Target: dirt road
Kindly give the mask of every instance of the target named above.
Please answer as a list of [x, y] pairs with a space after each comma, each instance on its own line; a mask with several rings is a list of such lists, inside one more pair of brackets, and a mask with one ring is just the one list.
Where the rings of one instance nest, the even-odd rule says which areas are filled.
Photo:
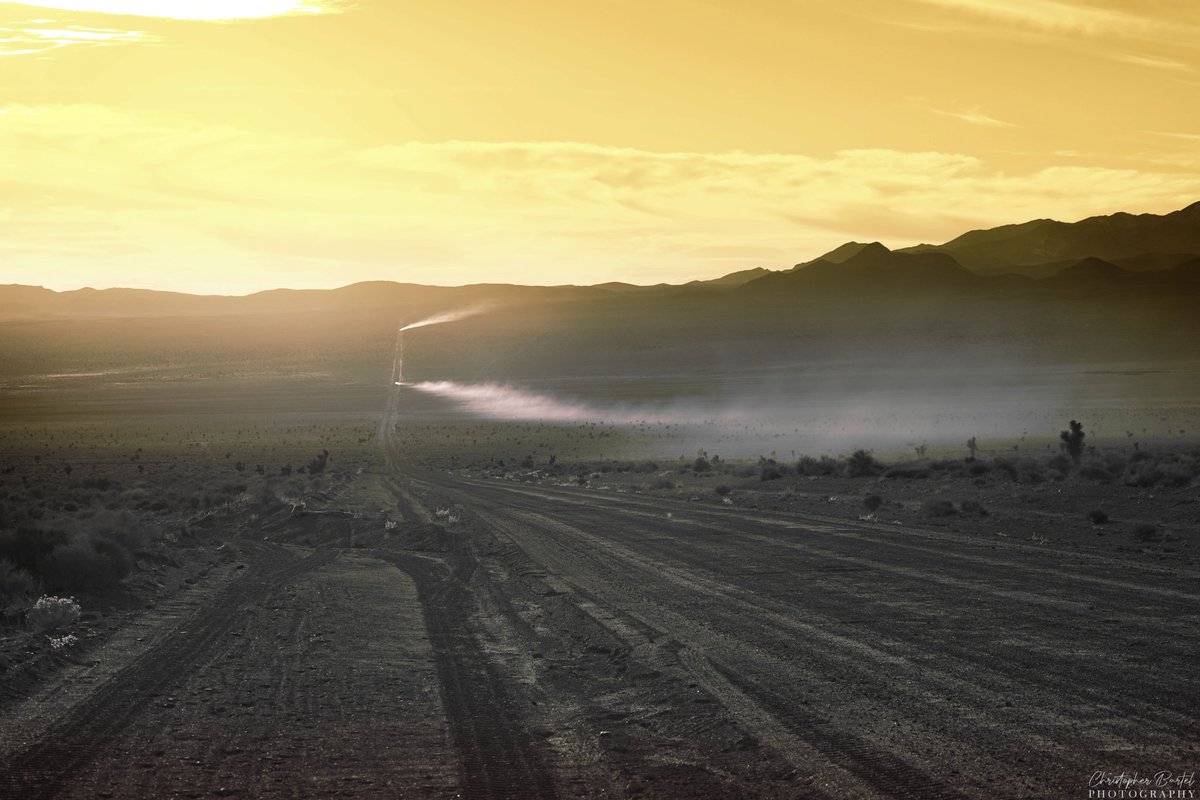
[[395, 459], [380, 481], [407, 522], [384, 541], [344, 539], [312, 548], [265, 543], [245, 549], [247, 570], [202, 598], [161, 637], [84, 692], [44, 692], [4, 720], [0, 746], [0, 796], [17, 798], [310, 797], [553, 798], [557, 797], [1084, 798], [1094, 772], [1191, 772], [1198, 762], [1200, 675], [1195, 666], [1200, 597], [1195, 567], [1060, 550], [1003, 537], [983, 538], [811, 515], [777, 514], [614, 493], [457, 478], [410, 469]]
[[[634, 784], [672, 762], [708, 771], [714, 796], [792, 792], [832, 797], [1085, 797], [1093, 772], [1194, 771], [1200, 739], [1200, 681], [1195, 667], [1198, 606], [1196, 570], [1057, 550], [996, 536], [974, 541], [957, 534], [901, 529], [893, 525], [751, 512], [603, 493], [478, 481], [425, 483], [424, 492], [452, 503], [462, 531], [478, 546], [488, 591], [505, 599], [496, 609], [514, 612], [513, 631], [526, 631], [525, 646], [553, 649], [555, 641], [588, 635], [586, 625], [560, 610], [569, 605], [607, 639], [597, 655], [625, 678], [620, 689], [602, 691], [604, 667], [576, 683], [556, 677], [553, 658], [540, 661], [537, 679], [576, 697], [590, 719], [610, 721], [598, 747], [617, 760]], [[739, 753], [764, 756], [756, 767], [731, 763], [713, 775], [713, 754], [691, 728], [697, 720], [671, 702], [672, 683], [689, 687], [743, 734]], [[611, 741], [628, 738], [625, 754]]]

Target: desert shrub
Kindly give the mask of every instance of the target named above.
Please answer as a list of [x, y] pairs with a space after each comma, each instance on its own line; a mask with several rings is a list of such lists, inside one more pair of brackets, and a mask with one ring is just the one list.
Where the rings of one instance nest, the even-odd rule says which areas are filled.
[[735, 476], [743, 478], [753, 478], [757, 473], [756, 467], [752, 465], [744, 465], [735, 470]]
[[872, 494], [865, 497], [863, 501], [863, 504], [869, 512], [875, 512], [882, 506], [883, 500], [878, 494]]
[[1046, 464], [1049, 468], [1066, 475], [1070, 473], [1075, 464], [1072, 460], [1063, 454], [1059, 454], [1050, 459]]
[[56, 548], [41, 564], [41, 575], [48, 589], [59, 591], [90, 589], [101, 590], [112, 588], [132, 570], [133, 560], [127, 550], [115, 540], [100, 537], [80, 536]]
[[977, 477], [987, 474], [992, 471], [992, 466], [985, 462], [976, 462], [971, 464], [968, 470], [970, 475]]
[[96, 537], [112, 539], [129, 552], [136, 552], [146, 547], [153, 537], [153, 531], [129, 511], [105, 511], [97, 514], [89, 521], [81, 524], [80, 531]]
[[318, 474], [324, 471], [327, 465], [329, 457], [329, 451], [325, 449], [317, 455], [308, 463], [307, 470], [309, 474]]
[[966, 515], [979, 516], [988, 516], [988, 512], [978, 501], [972, 500], [965, 500], [960, 505], [961, 512]]
[[1142, 523], [1134, 526], [1132, 534], [1135, 539], [1148, 542], [1158, 540], [1159, 534], [1157, 526], [1147, 523]]
[[1011, 480], [1016, 481], [1019, 479], [1019, 471], [1015, 463], [1010, 460], [996, 457], [993, 461], [993, 465], [996, 471], [1005, 473]]
[[1079, 468], [1077, 474], [1081, 477], [1094, 480], [1107, 482], [1113, 478], [1113, 474], [1106, 464], [1090, 463]]
[[802, 456], [797, 463], [797, 472], [802, 475], [811, 476], [825, 476], [832, 475], [838, 468], [838, 461], [823, 455], [819, 460], [808, 456]]
[[1158, 463], [1150, 460], [1140, 460], [1131, 462], [1122, 475], [1122, 481], [1125, 485], [1146, 488], [1155, 486], [1163, 477], [1163, 472]]
[[760, 470], [759, 475], [760, 481], [766, 481], [779, 479], [783, 477], [783, 473], [774, 459], [760, 458], [759, 466]]
[[891, 479], [925, 479], [929, 477], [931, 473], [929, 468], [920, 464], [905, 464], [893, 466], [884, 472], [884, 477]]
[[874, 475], [876, 470], [877, 464], [872, 454], [868, 451], [859, 449], [852, 454], [847, 461], [846, 468], [846, 474], [850, 477], [865, 477]]
[[36, 581], [30, 573], [6, 559], [0, 559], [0, 614], [7, 612], [11, 607], [19, 605], [29, 598], [36, 591]]
[[81, 612], [80, 606], [73, 598], [53, 596], [41, 596], [30, 610], [27, 616], [27, 622], [31, 629], [39, 632], [59, 629], [67, 627], [78, 620]]
[[931, 517], [943, 517], [953, 515], [957, 513], [953, 503], [947, 500], [935, 500], [931, 499], [926, 501], [922, 504], [921, 511], [924, 516]]
[[1129, 463], [1135, 463], [1152, 459], [1153, 455], [1149, 451], [1135, 450], [1130, 456], [1128, 460]]
[[1191, 483], [1192, 477], [1191, 471], [1181, 464], [1168, 464], [1161, 467], [1161, 477], [1160, 482], [1162, 486], [1177, 488], [1187, 486]]
[[54, 549], [66, 543], [68, 538], [66, 533], [58, 530], [46, 531], [31, 527], [22, 527], [15, 531], [0, 533], [0, 559], [6, 559], [16, 566], [32, 574], [37, 574], [43, 561]]
[[724, 484], [716, 486], [714, 490], [716, 494], [722, 497], [728, 496], [732, 492], [732, 488], [727, 485]]
[[674, 482], [666, 478], [661, 478], [654, 481], [651, 485], [651, 489], [674, 489], [675, 486]]
[[1087, 519], [1096, 525], [1108, 523], [1109, 517], [1107, 513], [1100, 509], [1093, 509], [1087, 513]]
[[658, 464], [653, 461], [644, 461], [636, 464], [633, 468], [633, 472], [644, 474], [658, 471]]
[[1045, 476], [1038, 461], [1033, 458], [1021, 458], [1016, 463], [1017, 479], [1019, 483], [1026, 484], [1039, 484], [1045, 481]]
[[692, 470], [696, 473], [704, 473], [709, 471], [713, 468], [710, 461], [702, 456], [697, 456], [692, 465]]

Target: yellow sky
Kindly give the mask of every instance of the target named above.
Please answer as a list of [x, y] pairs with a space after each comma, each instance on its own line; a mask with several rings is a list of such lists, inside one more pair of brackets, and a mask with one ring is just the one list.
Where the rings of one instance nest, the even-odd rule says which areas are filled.
[[1200, 200], [1200, 6], [1192, 0], [842, 0], [630, 0], [407, 3], [400, 0], [61, 0], [0, 4], [0, 283], [31, 283], [60, 289], [122, 285], [234, 294], [278, 286], [330, 287], [370, 278], [445, 284], [478, 282], [567, 283], [683, 281], [755, 266], [786, 267], [852, 239], [881, 240], [891, 246], [944, 240], [968, 229], [1044, 217], [1069, 220], [1118, 210], [1163, 213]]

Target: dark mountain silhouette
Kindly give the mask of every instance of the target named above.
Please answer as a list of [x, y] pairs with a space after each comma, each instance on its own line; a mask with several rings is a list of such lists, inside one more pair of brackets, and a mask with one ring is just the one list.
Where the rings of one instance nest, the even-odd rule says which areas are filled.
[[1095, 257], [1107, 260], [1146, 258], [1147, 254], [1200, 254], [1200, 201], [1178, 211], [1163, 215], [1118, 213], [1093, 217], [1072, 223], [1041, 219], [1025, 223], [969, 232], [941, 245], [922, 244], [904, 250], [911, 253], [940, 252], [952, 255], [963, 265], [975, 271], [1002, 272], [1006, 267], [1041, 264]]
[[[1173, 269], [1197, 258], [1197, 254], [1180, 254], [1149, 253], [1126, 258], [1103, 259], [1129, 272], [1155, 272]], [[1064, 269], [1078, 263], [1079, 259], [1069, 259], [1061, 261], [1023, 265], [1006, 264], [987, 268], [978, 268], [971, 270], [982, 275], [1019, 275], [1039, 279], [1052, 277], [1058, 274]]]
[[1113, 263], [1094, 257], [1089, 257], [1063, 268], [1056, 274], [1056, 278], [1090, 281], [1110, 281], [1119, 280], [1133, 275], [1133, 272], [1125, 270]]
[[695, 313], [717, 304], [736, 312], [739, 296], [772, 303], [805, 302], [805, 298], [857, 302], [867, 298], [916, 300], [922, 296], [999, 297], [1051, 300], [1069, 295], [1075, 304], [1093, 298], [1119, 299], [1115, 286], [1144, 303], [1187, 302], [1200, 288], [1200, 202], [1168, 215], [1113, 214], [1072, 223], [1041, 220], [965, 234], [942, 245], [925, 245], [893, 251], [878, 242], [848, 242], [817, 259], [784, 271], [744, 269], [719, 278], [676, 285], [638, 286], [621, 282], [590, 286], [524, 286], [492, 284], [446, 287], [376, 281], [358, 283], [331, 290], [276, 289], [245, 296], [204, 296], [136, 289], [83, 289], [59, 293], [37, 286], [0, 285], [0, 319], [161, 317], [207, 317], [382, 312], [402, 319], [451, 306], [498, 305], [513, 309], [583, 307], [584, 303], [602, 304], [627, 303], [631, 314], [689, 308]]
[[851, 243], [832, 252], [836, 261], [824, 257], [789, 271], [773, 273], [750, 282], [743, 288], [749, 292], [842, 292], [851, 295], [855, 294], [944, 292], [976, 286], [987, 279], [974, 274], [957, 263], [953, 257], [943, 253], [907, 253], [892, 251], [877, 241], [869, 244]]
[[771, 270], [762, 267], [737, 271], [714, 279], [699, 281], [692, 281], [685, 285], [689, 286], [705, 285], [712, 286], [739, 286], [761, 277], [771, 274]]
[[797, 264], [792, 269], [801, 269], [819, 261], [824, 261], [834, 263], [840, 263], [844, 262], [864, 249], [870, 247], [870, 243], [848, 242], [811, 261]]

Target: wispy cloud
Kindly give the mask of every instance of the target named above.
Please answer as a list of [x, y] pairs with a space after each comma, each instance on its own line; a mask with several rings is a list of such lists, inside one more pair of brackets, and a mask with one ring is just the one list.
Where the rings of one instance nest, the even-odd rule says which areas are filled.
[[997, 128], [1012, 128], [1017, 127], [1015, 124], [1000, 120], [982, 113], [982, 111], [977, 107], [963, 111], [948, 111], [935, 108], [929, 109], [935, 113], [944, 116], [955, 118], [973, 125]]
[[1148, 17], [1119, 10], [1060, 0], [909, 0], [913, 2], [942, 7], [1029, 27], [1039, 30], [1094, 35], [1113, 33], [1142, 33], [1157, 27], [1158, 23]]
[[93, 28], [76, 25], [65, 25], [44, 21], [32, 21], [15, 26], [0, 26], [0, 56], [40, 55], [61, 48], [73, 46], [85, 46], [94, 47], [138, 43], [149, 43], [158, 41], [158, 37], [143, 31]]
[[1152, 68], [1182, 72], [1195, 72], [1194, 68], [1188, 64], [1171, 58], [1132, 53], [1113, 53], [1108, 56], [1114, 60], [1125, 63]]
[[207, 21], [247, 20], [290, 15], [312, 15], [342, 12], [349, 4], [340, 0], [47, 0], [42, 2], [25, 2], [16, 4], [21, 5], [70, 11], [119, 15]]
[[1200, 198], [1200, 173], [1192, 169], [1118, 169], [1090, 166], [1078, 158], [1023, 172], [1002, 172], [981, 159], [957, 153], [851, 149], [821, 157], [789, 153], [661, 152], [569, 142], [405, 142], [365, 148], [340, 140], [275, 136], [219, 127], [190, 126], [94, 106], [6, 107], [0, 117], [0, 195], [11, 212], [0, 224], [5, 250], [4, 279], [67, 287], [100, 281], [142, 285], [179, 285], [179, 275], [195, 275], [194, 289], [252, 289], [275, 285], [320, 286], [374, 277], [450, 284], [500, 279], [532, 283], [685, 280], [752, 266], [788, 266], [853, 238], [886, 236], [892, 246], [947, 239], [967, 229], [1049, 216], [1072, 220], [1116, 209], [1169, 211]]
[[1200, 133], [1175, 132], [1157, 131], [1145, 131], [1155, 136], [1173, 139], [1189, 141], [1200, 141]]

